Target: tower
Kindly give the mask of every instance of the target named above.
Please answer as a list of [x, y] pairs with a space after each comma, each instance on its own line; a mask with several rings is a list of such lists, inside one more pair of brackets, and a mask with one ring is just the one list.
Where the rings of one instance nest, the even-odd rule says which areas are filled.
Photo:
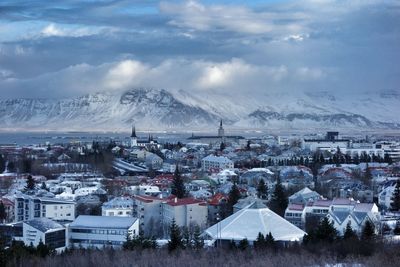
[[132, 129], [131, 138], [130, 136], [131, 140], [131, 144], [130, 142], [131, 147], [136, 147], [137, 145], [137, 138], [135, 128], [135, 126], [133, 126]]
[[222, 122], [222, 118], [220, 121], [220, 125], [218, 131], [218, 137], [224, 137], [224, 131]]

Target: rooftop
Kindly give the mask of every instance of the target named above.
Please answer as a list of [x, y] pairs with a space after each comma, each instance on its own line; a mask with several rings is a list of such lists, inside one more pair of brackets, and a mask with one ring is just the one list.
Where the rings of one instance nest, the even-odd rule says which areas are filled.
[[122, 229], [126, 229], [130, 227], [136, 222], [137, 218], [131, 217], [106, 216], [95, 216], [85, 215], [81, 215], [74, 220], [70, 225], [70, 227], [81, 228], [101, 228]]
[[44, 233], [48, 232], [47, 231], [59, 229], [65, 229], [65, 227], [58, 223], [50, 219], [46, 218], [37, 218], [23, 222], [38, 230]]
[[189, 205], [194, 204], [206, 204], [206, 202], [202, 200], [200, 200], [193, 198], [183, 198], [181, 199], [175, 198], [165, 203], [168, 205], [173, 206]]

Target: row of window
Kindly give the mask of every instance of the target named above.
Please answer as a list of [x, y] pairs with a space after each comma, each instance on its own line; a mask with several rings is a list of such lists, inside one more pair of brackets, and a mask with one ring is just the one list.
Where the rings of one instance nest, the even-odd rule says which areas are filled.
[[122, 241], [117, 241], [99, 240], [87, 240], [71, 239], [71, 243], [91, 244], [94, 245], [123, 245], [124, 242]]
[[79, 233], [96, 234], [116, 235], [122, 235], [126, 236], [127, 234], [127, 230], [114, 230], [96, 229], [76, 229], [72, 228], [71, 231], [72, 232]]

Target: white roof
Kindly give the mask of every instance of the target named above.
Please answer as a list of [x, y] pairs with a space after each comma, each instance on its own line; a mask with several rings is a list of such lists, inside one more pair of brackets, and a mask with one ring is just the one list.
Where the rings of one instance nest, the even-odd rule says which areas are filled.
[[75, 219], [70, 225], [70, 227], [85, 228], [96, 228], [127, 229], [133, 225], [137, 219], [138, 218], [130, 217], [108, 216], [95, 216], [85, 215], [81, 215]]
[[250, 172], [265, 172], [272, 175], [274, 174], [273, 172], [266, 168], [253, 168], [247, 171]]
[[260, 231], [263, 235], [267, 235], [270, 231], [276, 241], [300, 241], [306, 233], [297, 227], [267, 208], [251, 208], [252, 205], [249, 206], [237, 212], [225, 219], [221, 221], [218, 225], [216, 224], [204, 231], [214, 239], [233, 240], [242, 240], [246, 238], [250, 241], [255, 241]]

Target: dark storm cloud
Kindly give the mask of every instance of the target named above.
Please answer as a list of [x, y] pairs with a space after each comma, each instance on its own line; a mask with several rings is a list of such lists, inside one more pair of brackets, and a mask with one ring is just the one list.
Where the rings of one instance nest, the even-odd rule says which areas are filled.
[[100, 90], [122, 90], [134, 86], [145, 86], [192, 90], [215, 90], [240, 93], [250, 89], [255, 93], [271, 90], [351, 90], [355, 91], [389, 89], [398, 90], [400, 71], [398, 67], [400, 35], [400, 11], [398, 1], [363, 0], [341, 1], [334, 0], [278, 1], [247, 1], [245, 6], [242, 1], [113, 1], [75, 1], [1, 1], [0, 6], [0, 88], [3, 97], [37, 97], [50, 96], [55, 97], [77, 95]]

